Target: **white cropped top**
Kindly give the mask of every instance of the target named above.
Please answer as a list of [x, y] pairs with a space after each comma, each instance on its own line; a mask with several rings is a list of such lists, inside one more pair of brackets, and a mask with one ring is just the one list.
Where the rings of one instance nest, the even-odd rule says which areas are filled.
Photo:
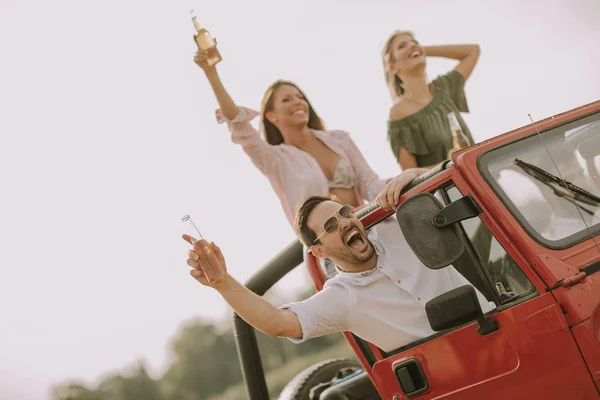
[[334, 175], [332, 180], [328, 181], [328, 187], [332, 189], [342, 188], [345, 189], [349, 189], [355, 187], [356, 183], [356, 176], [353, 168], [347, 159], [341, 157], [335, 169]]

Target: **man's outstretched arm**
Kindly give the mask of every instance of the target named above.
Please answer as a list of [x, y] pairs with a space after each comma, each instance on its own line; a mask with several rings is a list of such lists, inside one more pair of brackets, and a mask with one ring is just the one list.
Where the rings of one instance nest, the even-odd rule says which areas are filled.
[[275, 337], [281, 337], [298, 338], [302, 337], [302, 329], [299, 320], [295, 313], [286, 309], [277, 309], [262, 297], [254, 293], [231, 277], [229, 276], [215, 288], [241, 318], [249, 324], [267, 335]]
[[[194, 242], [194, 249], [189, 251], [187, 263], [193, 268], [189, 274], [204, 286], [212, 287], [217, 290], [238, 315], [251, 326], [270, 336], [279, 337], [299, 338], [303, 336], [301, 325], [295, 313], [286, 309], [277, 309], [267, 301], [239, 283], [227, 273], [225, 260], [218, 246], [213, 243], [208, 244], [205, 240]], [[210, 271], [219, 275], [223, 274], [226, 276], [211, 285], [204, 271]], [[192, 243], [191, 238], [187, 235], [183, 235], [184, 240]]]

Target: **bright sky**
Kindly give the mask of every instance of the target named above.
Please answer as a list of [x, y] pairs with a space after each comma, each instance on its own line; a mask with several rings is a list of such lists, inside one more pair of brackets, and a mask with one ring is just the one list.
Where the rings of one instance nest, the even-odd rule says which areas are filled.
[[[144, 357], [158, 376], [166, 365], [168, 341], [176, 335], [179, 323], [198, 316], [222, 318], [228, 310], [217, 294], [191, 280], [185, 262], [187, 246], [180, 240], [181, 216], [190, 213], [204, 234], [221, 246], [233, 275], [243, 281], [293, 239], [293, 234], [268, 183], [213, 118], [216, 102], [200, 69], [191, 61], [195, 48], [189, 10], [195, 7], [200, 21], [217, 37], [224, 60], [219, 68], [225, 84], [239, 104], [257, 108], [266, 85], [281, 77], [298, 82], [329, 127], [349, 130], [375, 171], [385, 178], [399, 173], [386, 139], [386, 120], [390, 101], [382, 76], [380, 48], [392, 29], [411, 29], [423, 44], [480, 43], [482, 50], [480, 61], [466, 88], [472, 114], [465, 117], [477, 141], [482, 140], [528, 123], [528, 112], [537, 120], [600, 99], [600, 58], [598, 50], [600, 4], [597, 0], [475, 1], [301, 1], [262, 0], [168, 1], [0, 0], [0, 241], [0, 319], [0, 399], [45, 399], [50, 384], [77, 377], [93, 384], [105, 373], [125, 366]], [[427, 66], [430, 80], [453, 67], [453, 61], [430, 59]], [[307, 282], [299, 271], [282, 286], [286, 290], [296, 289]]]

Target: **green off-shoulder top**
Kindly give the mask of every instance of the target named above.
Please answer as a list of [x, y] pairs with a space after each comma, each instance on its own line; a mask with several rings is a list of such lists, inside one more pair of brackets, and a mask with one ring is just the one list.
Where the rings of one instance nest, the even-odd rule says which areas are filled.
[[438, 77], [432, 82], [434, 86], [434, 93], [432, 101], [419, 111], [400, 120], [388, 120], [388, 140], [397, 161], [401, 146], [415, 156], [419, 167], [424, 167], [437, 164], [447, 159], [448, 152], [453, 148], [452, 136], [447, 116], [450, 111], [455, 113], [464, 133], [467, 137], [470, 145], [474, 143], [472, 136], [459, 112], [469, 112], [464, 89], [465, 79], [458, 71], [452, 71], [447, 74]]

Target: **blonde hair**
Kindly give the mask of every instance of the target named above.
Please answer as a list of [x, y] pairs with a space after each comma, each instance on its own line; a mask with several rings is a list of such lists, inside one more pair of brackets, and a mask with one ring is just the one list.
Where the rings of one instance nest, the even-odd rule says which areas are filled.
[[391, 67], [394, 61], [392, 54], [392, 44], [396, 37], [402, 35], [407, 35], [414, 39], [414, 34], [410, 31], [405, 31], [397, 30], [390, 35], [386, 41], [382, 51], [382, 57], [384, 69], [384, 75], [386, 83], [390, 91], [391, 98], [394, 98], [402, 96], [404, 92], [403, 82], [395, 73], [391, 71]]
[[284, 80], [278, 80], [269, 86], [264, 94], [261, 106], [260, 125], [262, 133], [266, 142], [272, 145], [284, 144], [283, 136], [278, 128], [266, 118], [265, 114], [273, 109], [274, 103], [274, 92], [280, 87], [284, 85], [292, 86], [298, 90], [308, 104], [309, 112], [309, 120], [307, 124], [309, 128], [322, 131], [325, 130], [324, 124], [312, 106], [306, 95], [304, 93], [295, 83]]

